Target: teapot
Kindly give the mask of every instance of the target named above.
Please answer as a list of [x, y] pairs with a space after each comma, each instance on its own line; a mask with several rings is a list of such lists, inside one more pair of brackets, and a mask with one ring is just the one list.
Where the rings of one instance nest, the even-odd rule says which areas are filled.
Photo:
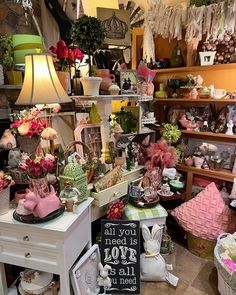
[[108, 91], [109, 88], [115, 80], [115, 75], [111, 74], [110, 75], [110, 70], [108, 69], [98, 69], [97, 68], [96, 73], [97, 76], [102, 78], [102, 81], [100, 85], [100, 89], [104, 91]]

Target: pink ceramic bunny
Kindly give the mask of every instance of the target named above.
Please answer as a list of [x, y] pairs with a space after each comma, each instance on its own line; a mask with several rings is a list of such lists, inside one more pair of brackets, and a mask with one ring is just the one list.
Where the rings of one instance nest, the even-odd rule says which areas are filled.
[[25, 197], [24, 208], [32, 212], [35, 217], [43, 218], [45, 217], [56, 210], [60, 208], [61, 203], [55, 192], [54, 188], [51, 184], [50, 188], [51, 190], [50, 192], [46, 197], [42, 198], [36, 193], [29, 190], [28, 189], [27, 193]]

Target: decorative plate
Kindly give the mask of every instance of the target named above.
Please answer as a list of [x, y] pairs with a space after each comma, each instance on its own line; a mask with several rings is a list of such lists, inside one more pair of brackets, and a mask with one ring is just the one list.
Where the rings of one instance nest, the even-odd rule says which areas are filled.
[[13, 213], [13, 218], [19, 222], [33, 224], [41, 223], [49, 221], [54, 219], [58, 217], [64, 212], [65, 208], [66, 207], [62, 206], [60, 208], [46, 216], [45, 218], [38, 218], [36, 217], [32, 214], [24, 216], [23, 215], [19, 215], [16, 211], [16, 209]]
[[161, 190], [158, 190], [157, 192], [160, 196], [165, 197], [169, 197], [173, 195], [175, 194], [172, 192], [166, 193], [168, 194], [163, 194]]

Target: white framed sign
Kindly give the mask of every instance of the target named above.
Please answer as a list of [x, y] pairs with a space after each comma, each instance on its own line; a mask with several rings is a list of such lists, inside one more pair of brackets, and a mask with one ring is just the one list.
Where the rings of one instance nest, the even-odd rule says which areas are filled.
[[79, 260], [72, 268], [70, 272], [70, 275], [73, 289], [75, 294], [78, 295], [83, 295], [98, 294], [100, 289], [98, 285], [97, 279], [99, 275], [99, 272], [98, 265], [100, 261], [100, 257], [99, 248], [97, 244], [94, 244]]

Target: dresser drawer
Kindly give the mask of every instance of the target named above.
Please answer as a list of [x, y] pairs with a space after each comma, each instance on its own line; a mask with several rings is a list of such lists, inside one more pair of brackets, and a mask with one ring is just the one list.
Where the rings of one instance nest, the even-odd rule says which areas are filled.
[[99, 207], [101, 207], [123, 196], [127, 194], [128, 192], [128, 182], [126, 181], [119, 183], [118, 184], [107, 189], [103, 190], [98, 193], [92, 192], [92, 196], [94, 199], [94, 204]]
[[50, 234], [46, 235], [43, 236], [38, 233], [32, 233], [32, 228], [30, 232], [26, 230], [17, 230], [19, 231], [14, 230], [0, 229], [0, 244], [5, 241], [8, 242], [13, 242], [22, 244], [24, 246], [34, 246], [47, 250], [54, 250], [59, 248], [61, 242]]
[[22, 245], [9, 242], [0, 242], [0, 261], [6, 263], [32, 268], [39, 269], [48, 269], [49, 272], [57, 272], [59, 267], [59, 262], [60, 256], [58, 251], [46, 251], [39, 248], [33, 247], [22, 247]]

